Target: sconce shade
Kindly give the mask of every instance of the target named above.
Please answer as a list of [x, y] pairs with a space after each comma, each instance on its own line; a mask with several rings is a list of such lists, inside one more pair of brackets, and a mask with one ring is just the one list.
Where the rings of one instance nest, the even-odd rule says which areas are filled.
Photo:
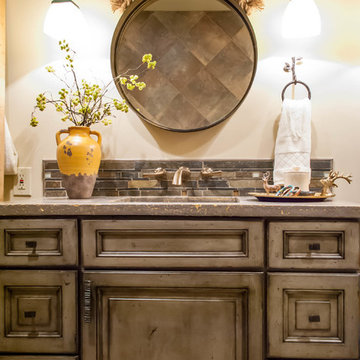
[[321, 19], [319, 11], [317, 6], [313, 0], [291, 0], [287, 6], [283, 15], [282, 22], [282, 36], [285, 38], [302, 38], [313, 37], [321, 34]]
[[43, 29], [44, 33], [53, 38], [57, 40], [64, 40], [71, 41], [77, 34], [82, 33], [86, 25], [85, 19], [78, 6], [71, 0], [52, 0], [49, 8], [46, 15]]

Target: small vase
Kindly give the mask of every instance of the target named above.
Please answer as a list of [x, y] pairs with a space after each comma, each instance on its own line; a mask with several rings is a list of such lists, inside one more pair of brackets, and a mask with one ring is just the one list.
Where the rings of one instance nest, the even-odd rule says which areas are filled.
[[[91, 197], [97, 176], [101, 158], [101, 136], [98, 132], [90, 130], [90, 127], [80, 126], [69, 127], [67, 130], [61, 130], [56, 133], [57, 151], [57, 159], [60, 171], [62, 175], [63, 183], [69, 198], [74, 199], [85, 199]], [[61, 139], [61, 134], [70, 134], [62, 140]], [[97, 135], [97, 141], [90, 137], [90, 135]]]

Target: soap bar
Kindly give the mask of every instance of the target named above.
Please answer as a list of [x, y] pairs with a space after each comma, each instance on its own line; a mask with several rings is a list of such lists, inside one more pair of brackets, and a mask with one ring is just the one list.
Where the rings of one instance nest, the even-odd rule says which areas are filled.
[[303, 191], [309, 191], [310, 178], [310, 174], [309, 172], [295, 171], [288, 171], [284, 173], [284, 186], [291, 185], [298, 187]]

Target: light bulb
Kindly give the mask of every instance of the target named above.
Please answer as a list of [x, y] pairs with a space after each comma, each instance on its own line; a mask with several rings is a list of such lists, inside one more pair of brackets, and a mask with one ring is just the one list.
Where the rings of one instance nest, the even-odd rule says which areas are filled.
[[66, 40], [70, 42], [75, 39], [81, 37], [85, 30], [86, 24], [84, 17], [79, 8], [72, 0], [52, 0], [51, 4], [47, 12], [43, 30], [45, 34], [57, 40]]
[[321, 32], [321, 21], [320, 14], [318, 8], [313, 0], [291, 0], [287, 6], [283, 15], [282, 24], [282, 36], [285, 38], [304, 38], [318, 36]]

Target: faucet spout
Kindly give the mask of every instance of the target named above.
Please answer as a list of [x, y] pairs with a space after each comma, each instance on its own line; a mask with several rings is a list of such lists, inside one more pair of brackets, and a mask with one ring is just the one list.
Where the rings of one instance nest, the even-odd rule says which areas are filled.
[[181, 166], [174, 174], [172, 184], [175, 185], [179, 186], [182, 185], [183, 181], [186, 177], [190, 176], [190, 169], [187, 167], [185, 167]]

